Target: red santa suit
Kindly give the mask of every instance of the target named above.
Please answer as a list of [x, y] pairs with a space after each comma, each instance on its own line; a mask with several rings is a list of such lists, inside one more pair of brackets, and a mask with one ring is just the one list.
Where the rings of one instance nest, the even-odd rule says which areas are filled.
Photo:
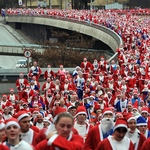
[[97, 61], [97, 63], [94, 62], [91, 66], [91, 70], [94, 72], [92, 74], [95, 79], [99, 74], [100, 70], [100, 67]]
[[126, 80], [127, 80], [127, 87], [131, 90], [133, 90], [136, 85], [136, 80], [134, 76], [130, 77], [129, 75]]
[[74, 127], [78, 132], [81, 137], [85, 140], [89, 131], [93, 126], [91, 124], [87, 123], [86, 123], [83, 125], [77, 124], [77, 121], [74, 122]]
[[55, 85], [54, 95], [58, 94], [61, 95], [62, 86], [60, 85]]
[[83, 139], [82, 137], [78, 135], [72, 134], [72, 132], [71, 132], [67, 140], [66, 138], [65, 138], [56, 134], [52, 136], [49, 140], [45, 140], [41, 142], [37, 145], [35, 149], [38, 150], [62, 150], [62, 149], [66, 150], [64, 149], [69, 150], [83, 150]]
[[113, 106], [114, 104], [114, 97], [112, 96], [109, 98], [107, 95], [104, 99], [104, 100], [108, 106]]
[[143, 68], [140, 68], [138, 74], [139, 83], [139, 87], [141, 87], [144, 83], [146, 72]]
[[25, 91], [26, 86], [28, 83], [29, 82], [25, 79], [17, 79], [16, 84], [16, 88], [18, 89], [19, 101], [22, 97], [22, 93], [24, 89]]
[[103, 72], [104, 71], [104, 67], [106, 63], [106, 61], [102, 60], [104, 61], [99, 61], [100, 68]]
[[18, 96], [14, 94], [12, 96], [11, 94], [7, 96], [7, 99], [10, 101], [14, 108], [16, 108], [16, 101], [18, 100]]
[[121, 69], [118, 70], [116, 69], [113, 74], [114, 81], [116, 82], [118, 79], [118, 75], [119, 77], [122, 73]]
[[53, 72], [50, 68], [50, 71], [49, 69], [45, 71], [43, 77], [46, 81], [48, 76], [49, 78], [50, 76], [51, 81], [53, 81], [56, 77], [55, 72], [54, 74], [54, 70]]
[[67, 70], [64, 69], [62, 70], [58, 70], [57, 74], [57, 78], [58, 76], [61, 84], [62, 85], [63, 85], [65, 81], [65, 71]]
[[129, 71], [129, 72], [133, 72], [131, 73], [136, 72], [137, 74], [137, 69], [135, 65], [130, 65], [132, 64], [128, 65]]
[[47, 82], [43, 84], [42, 90], [45, 91], [45, 97], [46, 95], [46, 91], [50, 90], [52, 93], [54, 92], [55, 88], [55, 86], [53, 82], [48, 82], [50, 83]]
[[22, 93], [22, 97], [27, 100], [28, 103], [30, 103], [33, 95], [34, 95], [34, 90], [30, 89], [31, 90], [25, 89]]
[[72, 85], [68, 83], [69, 84], [64, 83], [66, 84], [62, 85], [62, 90], [64, 94], [67, 94], [69, 91], [69, 89], [72, 89]]
[[54, 105], [55, 97], [52, 95], [51, 97], [47, 96], [45, 97], [45, 101], [47, 109], [51, 110], [51, 109]]
[[113, 67], [109, 64], [110, 65], [106, 64], [104, 67], [104, 72], [106, 75], [107, 77], [107, 74], [113, 74]]
[[84, 79], [86, 80], [87, 78], [88, 73], [90, 72], [91, 64], [90, 62], [86, 61], [87, 62], [82, 62], [80, 66], [81, 67]]
[[141, 148], [141, 150], [149, 150], [150, 148], [150, 138], [148, 138], [143, 144]]
[[129, 137], [132, 142], [135, 146], [135, 150], [141, 150], [141, 148], [143, 144], [146, 139], [146, 138], [137, 128], [134, 133], [130, 133], [129, 130], [126, 134], [126, 136]]
[[21, 139], [29, 143], [29, 144], [33, 144], [31, 145], [36, 146], [35, 139], [38, 134], [38, 133], [33, 130], [30, 128], [29, 127], [29, 131], [25, 133], [20, 133], [21, 137]]
[[[121, 141], [120, 142], [120, 143], [115, 140], [112, 140], [111, 137], [113, 136], [109, 136], [109, 137], [105, 139], [101, 142], [99, 143], [96, 149], [97, 150], [105, 150], [103, 149], [112, 150], [116, 150], [122, 148], [120, 149], [124, 150], [134, 150], [134, 146], [130, 139], [126, 137], [123, 137], [125, 138]], [[117, 146], [117, 149], [116, 148]]]

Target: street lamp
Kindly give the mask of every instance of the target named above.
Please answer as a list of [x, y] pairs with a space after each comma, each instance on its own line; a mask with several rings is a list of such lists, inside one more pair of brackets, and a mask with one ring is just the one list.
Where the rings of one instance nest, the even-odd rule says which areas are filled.
[[49, 8], [52, 9], [51, 0], [49, 0]]
[[91, 11], [92, 9], [92, 0], [91, 1]]

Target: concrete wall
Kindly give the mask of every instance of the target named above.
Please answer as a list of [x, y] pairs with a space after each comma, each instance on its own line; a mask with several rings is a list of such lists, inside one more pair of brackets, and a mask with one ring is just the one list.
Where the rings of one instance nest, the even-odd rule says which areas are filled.
[[[115, 53], [117, 49], [122, 42], [121, 38], [113, 31], [102, 26], [100, 27], [95, 27], [85, 24], [81, 23], [77, 23], [69, 21], [65, 21], [63, 20], [50, 18], [42, 17], [23, 16], [22, 16], [7, 16], [6, 18], [6, 22], [11, 23], [29, 23], [28, 25], [29, 28], [31, 26], [29, 24], [37, 24], [41, 25], [41, 28], [38, 28], [36, 33], [35, 34], [36, 37], [40, 35], [38, 34], [43, 34], [46, 39], [47, 34], [43, 32], [45, 32], [43, 24], [44, 25], [49, 26], [56, 27], [64, 29], [71, 30], [87, 35], [91, 36], [101, 41], [110, 46], [111, 50], [112, 49]], [[24, 31], [25, 29], [25, 25], [23, 25]], [[31, 29], [32, 31], [32, 28]]]

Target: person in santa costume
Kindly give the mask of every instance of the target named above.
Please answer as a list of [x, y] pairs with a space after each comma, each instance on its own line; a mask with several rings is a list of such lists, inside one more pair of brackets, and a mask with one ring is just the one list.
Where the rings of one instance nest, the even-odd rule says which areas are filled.
[[113, 77], [112, 80], [111, 78], [106, 86], [106, 88], [110, 88], [109, 89], [113, 94], [114, 96], [115, 94], [115, 93], [117, 90], [116, 82], [115, 84]]
[[22, 97], [28, 102], [29, 105], [31, 102], [32, 97], [34, 94], [34, 90], [30, 89], [30, 85], [28, 84], [27, 83], [26, 88], [22, 93]]
[[111, 67], [112, 65], [114, 72], [113, 70], [113, 74], [116, 69], [117, 65], [116, 65], [114, 60], [111, 61]]
[[78, 78], [75, 80], [76, 88], [78, 92], [78, 99], [81, 100], [82, 100], [83, 96], [83, 92], [85, 80], [83, 77], [82, 73], [80, 72], [78, 72]]
[[57, 76], [59, 79], [61, 85], [63, 85], [65, 80], [65, 71], [66, 71], [63, 67], [63, 65], [60, 65], [60, 70], [58, 70], [57, 75]]
[[45, 99], [45, 102], [48, 113], [50, 113], [51, 109], [53, 106], [53, 104], [55, 100], [55, 96], [52, 96], [54, 95], [50, 92], [52, 91], [47, 91]]
[[116, 69], [113, 74], [113, 76], [115, 83], [117, 81], [119, 76], [122, 74], [122, 70], [121, 70], [119, 65], [117, 65]]
[[129, 72], [129, 76], [126, 78], [127, 86], [130, 90], [130, 91], [133, 90], [136, 85], [136, 80], [132, 72]]
[[3, 110], [5, 106], [8, 106], [12, 103], [7, 99], [7, 95], [5, 94], [2, 95], [1, 106], [1, 110], [3, 107]]
[[81, 69], [78, 65], [75, 69], [75, 72], [74, 70], [73, 74], [74, 79], [78, 74], [79, 71], [81, 71]]
[[95, 79], [97, 75], [98, 77], [100, 70], [101, 72], [100, 67], [98, 61], [95, 59], [93, 64], [91, 66], [91, 70], [94, 72], [92, 74]]
[[9, 91], [10, 91], [10, 95], [7, 96], [7, 99], [10, 101], [14, 108], [16, 108], [16, 101], [18, 101], [18, 96], [14, 94], [14, 89], [11, 88]]
[[22, 93], [24, 89], [25, 91], [26, 86], [28, 83], [27, 79], [22, 78], [24, 77], [23, 73], [20, 73], [19, 76], [21, 78], [17, 79], [16, 84], [16, 88], [18, 89], [19, 101], [22, 97]]
[[44, 83], [42, 89], [44, 92], [45, 90], [45, 95], [46, 97], [46, 92], [50, 90], [52, 93], [54, 92], [55, 88], [55, 86], [53, 82], [52, 83], [49, 77], [47, 78], [47, 82]]
[[13, 118], [9, 119], [6, 121], [5, 122], [5, 130], [7, 138], [7, 140], [2, 144], [5, 145], [11, 150], [11, 149], [20, 150], [20, 149], [23, 150], [32, 150], [34, 149], [30, 144], [25, 141], [21, 139], [20, 138], [20, 125], [18, 121], [16, 120], [18, 119]]
[[133, 103], [133, 106], [137, 99], [138, 103], [138, 107], [141, 99], [142, 98], [138, 96], [138, 91], [134, 91], [133, 93], [133, 97], [131, 99], [132, 105]]
[[125, 118], [126, 118], [128, 126], [128, 130], [126, 134], [127, 137], [131, 140], [135, 147], [135, 150], [141, 150], [142, 145], [146, 139], [144, 135], [136, 128], [136, 120], [134, 116], [130, 113], [128, 113]]
[[40, 113], [38, 114], [37, 115], [35, 123], [34, 121], [34, 126], [38, 127], [40, 130], [44, 128], [43, 119], [43, 117], [41, 113]]
[[46, 81], [48, 77], [51, 79], [52, 82], [55, 78], [56, 80], [56, 76], [53, 70], [51, 70], [51, 65], [49, 65], [48, 64], [47, 69], [44, 73], [43, 77]]
[[121, 100], [120, 100], [116, 103], [115, 108], [117, 111], [118, 112], [122, 112], [122, 114], [127, 107], [128, 102], [129, 102], [126, 98], [124, 94], [121, 95]]
[[112, 76], [114, 69], [113, 71], [113, 67], [109, 64], [109, 60], [107, 60], [105, 65], [104, 68], [104, 72], [107, 78], [110, 73]]
[[143, 133], [146, 138], [146, 139], [150, 137], [150, 131], [147, 130], [147, 123], [145, 119], [146, 118], [144, 118], [141, 116], [140, 115], [137, 119], [136, 125], [138, 130], [142, 133]]
[[62, 92], [64, 96], [68, 94], [69, 93], [69, 89], [72, 89], [72, 85], [70, 83], [69, 85], [69, 80], [67, 79], [65, 79], [65, 82], [63, 86], [62, 84]]
[[34, 85], [38, 86], [39, 90], [40, 89], [40, 85], [38, 81], [36, 81], [36, 76], [33, 76], [32, 80], [34, 81]]
[[98, 126], [93, 127], [89, 132], [85, 141], [84, 150], [95, 150], [99, 142], [100, 142], [107, 138], [108, 136], [113, 134], [113, 133], [114, 122], [113, 113], [112, 109], [108, 108], [107, 108], [105, 109], [104, 109], [101, 122]]
[[144, 119], [145, 117], [145, 119], [147, 123], [148, 130], [150, 131], [150, 119], [148, 109], [148, 107], [143, 107], [141, 110], [141, 115]]
[[65, 149], [72, 150], [70, 149], [82, 150], [83, 148], [83, 138], [79, 135], [73, 134], [72, 131], [73, 126], [74, 122], [74, 120], [72, 116], [68, 113], [64, 112], [59, 114], [56, 120], [55, 127], [56, 131], [54, 132], [53, 130], [49, 130], [49, 132], [45, 140], [41, 142], [37, 145], [36, 145], [35, 149], [38, 150], [52, 150], [57, 148], [58, 149]]
[[58, 94], [62, 95], [61, 94], [62, 87], [59, 80], [57, 79], [55, 82], [55, 84], [54, 95]]
[[104, 99], [105, 103], [106, 101], [107, 106], [113, 106], [114, 104], [114, 98], [111, 91], [109, 91], [108, 90], [107, 95]]
[[33, 65], [30, 69], [28, 76], [32, 78], [34, 76], [36, 76], [36, 80], [38, 81], [39, 77], [42, 72], [41, 68], [37, 66], [37, 62], [35, 61], [33, 64]]
[[100, 95], [103, 97], [98, 97], [97, 99], [97, 103], [95, 107], [95, 110], [99, 110], [99, 109], [103, 111], [106, 107], [107, 109], [107, 105], [105, 101], [104, 100], [103, 95]]
[[106, 63], [106, 61], [104, 61], [104, 57], [101, 57], [101, 60], [99, 62], [100, 68], [103, 72], [104, 71], [104, 67]]
[[86, 122], [87, 117], [87, 113], [85, 107], [84, 106], [80, 106], [77, 108], [76, 115], [76, 121], [74, 123], [74, 127], [78, 132], [81, 137], [85, 140], [87, 135], [89, 131], [93, 126], [90, 124]]
[[97, 150], [134, 150], [134, 145], [131, 140], [127, 137], [125, 136], [127, 132], [128, 129], [126, 120], [124, 119], [126, 118], [120, 117], [122, 118], [118, 118], [116, 122], [113, 131], [114, 129], [114, 134], [111, 136], [110, 136], [99, 143], [96, 149]]
[[30, 89], [35, 90], [33, 91], [38, 91], [39, 93], [39, 87], [36, 85], [35, 84], [34, 80], [31, 80], [30, 85]]
[[8, 119], [12, 118], [12, 114], [11, 116], [9, 106], [5, 106], [3, 110], [4, 112], [3, 116], [4, 120], [8, 120]]
[[37, 133], [30, 128], [30, 117], [26, 111], [20, 111], [13, 117], [17, 118], [18, 121], [20, 125], [21, 135], [21, 139], [27, 142], [28, 143], [33, 145], [34, 147], [36, 143], [35, 142], [35, 138], [37, 135]]
[[87, 77], [87, 76], [90, 71], [91, 67], [91, 63], [87, 61], [87, 58], [84, 58], [83, 61], [80, 66], [82, 70], [83, 76], [83, 77], [86, 81]]

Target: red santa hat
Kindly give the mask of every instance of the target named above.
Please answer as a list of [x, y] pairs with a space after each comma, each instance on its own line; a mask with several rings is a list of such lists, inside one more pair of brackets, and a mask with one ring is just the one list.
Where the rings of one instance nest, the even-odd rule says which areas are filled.
[[115, 62], [113, 59], [112, 62]]
[[49, 67], [51, 67], [51, 65], [46, 66]]
[[39, 91], [37, 90], [34, 91], [35, 94], [39, 94]]
[[3, 115], [3, 111], [0, 111], [0, 115], [4, 116]]
[[46, 79], [49, 80], [51, 78], [49, 77]]
[[14, 108], [12, 104], [11, 105], [10, 103], [9, 108]]
[[105, 108], [103, 112], [102, 118], [103, 117], [105, 117], [103, 116], [107, 113], [112, 113], [113, 115], [113, 112], [111, 108]]
[[33, 103], [33, 106], [39, 106], [39, 104], [37, 103]]
[[14, 93], [14, 89], [12, 87], [9, 91], [11, 92], [12, 90]]
[[133, 110], [137, 110], [138, 112], [138, 100], [136, 100], [133, 107]]
[[0, 121], [0, 130], [1, 130], [5, 127], [5, 123], [2, 121]]
[[112, 96], [112, 92], [110, 91], [108, 91], [107, 94], [111, 94]]
[[26, 102], [26, 99], [22, 98], [21, 98], [20, 102]]
[[85, 60], [87, 60], [86, 56], [84, 59]]
[[23, 102], [22, 106], [23, 105], [24, 105], [28, 106], [27, 102]]
[[121, 115], [123, 118], [123, 114], [120, 112], [116, 112], [116, 113], [115, 117], [119, 115]]
[[127, 124], [127, 122], [125, 118], [121, 117], [117, 119], [113, 130], [114, 131], [118, 128], [123, 127], [127, 129], [128, 129]]
[[121, 96], [121, 93], [119, 92], [118, 91], [117, 96]]
[[63, 67], [63, 65], [60, 65], [60, 67]]
[[24, 75], [25, 74], [21, 73], [18, 75], [21, 76], [21, 75], [24, 76]]
[[2, 97], [7, 97], [7, 95], [5, 94], [3, 94]]
[[47, 94], [52, 94], [51, 91], [47, 91]]
[[89, 97], [94, 99], [95, 97], [93, 95], [89, 95], [91, 96]]
[[97, 61], [97, 59], [94, 59], [94, 61]]
[[36, 60], [35, 62], [34, 60], [34, 64], [37, 64]]
[[84, 106], [79, 106], [77, 109], [75, 117], [76, 117], [81, 114], [85, 114], [87, 117], [87, 112]]
[[98, 121], [100, 121], [100, 117], [102, 117], [102, 113], [99, 113], [98, 117]]
[[101, 59], [104, 59], [104, 57], [101, 57]]
[[36, 79], [36, 76], [31, 77], [35, 79]]
[[148, 115], [148, 107], [142, 107], [141, 111], [141, 115], [143, 113], [147, 113]]
[[42, 104], [40, 103], [38, 104], [39, 108], [43, 108]]
[[59, 101], [55, 101], [54, 103], [54, 107], [56, 104], [60, 104], [60, 102]]
[[133, 105], [131, 101], [129, 101], [127, 105], [129, 105], [133, 107]]
[[39, 109], [34, 109], [33, 111], [33, 115], [35, 113], [39, 113]]
[[26, 87], [30, 87], [30, 84], [27, 84]]
[[15, 118], [11, 118], [5, 121], [5, 131], [7, 128], [8, 127], [11, 125], [16, 125], [19, 129], [20, 127], [18, 120]]
[[63, 112], [66, 112], [66, 108], [61, 107], [57, 107], [54, 111], [54, 115], [53, 122], [54, 124], [56, 120], [58, 115], [59, 114]]
[[102, 97], [98, 97], [97, 100], [103, 100]]
[[52, 119], [47, 117], [44, 117], [43, 122], [49, 122], [47, 123], [52, 124]]
[[140, 103], [143, 102], [144, 104], [144, 100], [142, 99], [140, 99]]
[[137, 119], [133, 116], [133, 114], [132, 113], [128, 113], [125, 117], [126, 121], [128, 122], [132, 120], [132, 119], [135, 120]]
[[83, 97], [83, 99], [85, 99], [89, 98], [89, 97], [86, 93]]
[[25, 111], [20, 111], [13, 117], [17, 118], [18, 122], [25, 117], [29, 117], [28, 113]]

